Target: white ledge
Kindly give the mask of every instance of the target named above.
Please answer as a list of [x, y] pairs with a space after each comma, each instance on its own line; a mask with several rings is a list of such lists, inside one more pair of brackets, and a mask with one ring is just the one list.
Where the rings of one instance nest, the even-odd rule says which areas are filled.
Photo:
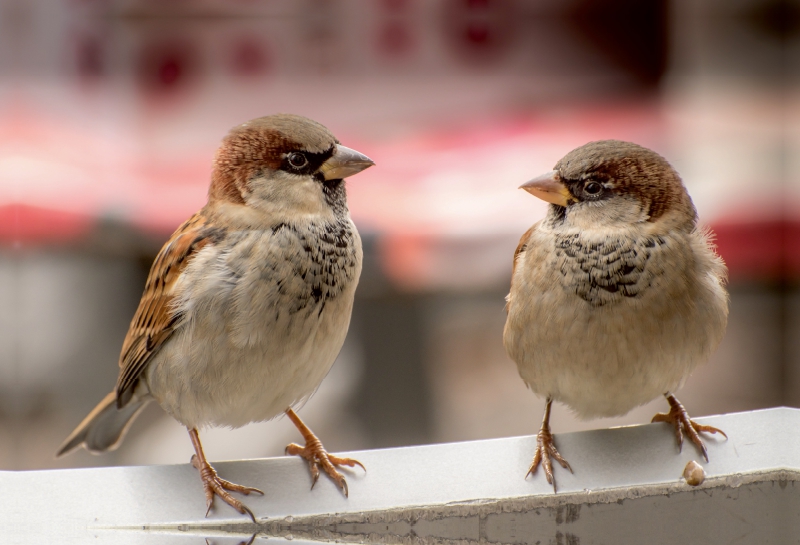
[[[5, 500], [0, 519], [5, 543], [57, 542], [64, 543], [200, 543], [208, 536], [216, 543], [235, 543], [253, 535], [315, 541], [362, 541], [392, 543], [686, 543], [796, 543], [800, 534], [800, 484], [800, 409], [778, 408], [697, 419], [725, 430], [730, 439], [704, 435], [711, 461], [707, 465], [690, 441], [679, 454], [672, 428], [664, 423], [555, 435], [558, 448], [574, 469], [574, 475], [558, 466], [554, 468], [560, 491], [555, 496], [540, 470], [535, 476], [524, 479], [536, 442], [534, 436], [345, 453], [362, 461], [369, 471], [346, 471], [351, 496], [347, 499], [324, 474], [313, 490], [305, 461], [289, 457], [214, 463], [222, 478], [262, 489], [266, 494], [244, 499], [257, 518], [257, 525], [217, 499], [215, 510], [205, 519], [205, 500], [196, 470], [189, 465], [128, 467], [0, 473], [0, 484]], [[690, 459], [702, 463], [708, 478], [699, 488], [687, 485], [680, 476]]]

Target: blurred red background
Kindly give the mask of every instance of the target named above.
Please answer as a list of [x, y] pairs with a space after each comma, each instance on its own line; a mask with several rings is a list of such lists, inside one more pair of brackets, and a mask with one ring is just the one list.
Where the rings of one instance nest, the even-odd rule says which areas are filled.
[[[508, 287], [512, 253], [520, 234], [544, 214], [544, 205], [515, 188], [553, 165], [566, 152], [592, 139], [627, 139], [655, 149], [676, 165], [730, 268], [732, 299], [730, 332], [715, 359], [691, 380], [682, 399], [693, 415], [798, 403], [800, 382], [798, 280], [800, 273], [800, 107], [796, 5], [785, 2], [701, 0], [644, 1], [386, 0], [221, 1], [65, 0], [48, 2], [0, 1], [0, 186], [0, 267], [3, 331], [0, 335], [0, 419], [14, 441], [3, 441], [0, 462], [11, 467], [181, 461], [189, 455], [179, 431], [155, 409], [132, 432], [130, 446], [100, 460], [79, 456], [55, 463], [50, 456], [63, 437], [113, 385], [118, 351], [152, 257], [174, 228], [205, 202], [211, 160], [219, 140], [231, 126], [261, 115], [286, 111], [309, 116], [328, 126], [342, 142], [371, 156], [378, 165], [348, 182], [350, 211], [365, 240], [366, 261], [348, 345], [329, 379], [307, 408], [313, 426], [332, 448], [355, 448], [533, 433], [540, 404], [524, 387], [502, 349], [503, 297]], [[215, 457], [276, 455], [292, 431], [279, 423], [247, 428], [209, 448]], [[558, 431], [649, 420], [656, 403], [616, 420], [580, 423], [561, 409]]]

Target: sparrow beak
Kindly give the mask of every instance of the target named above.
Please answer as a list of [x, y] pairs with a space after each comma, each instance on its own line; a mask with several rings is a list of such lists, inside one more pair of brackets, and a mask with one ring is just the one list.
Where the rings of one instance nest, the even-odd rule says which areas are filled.
[[340, 145], [336, 145], [334, 153], [329, 159], [322, 164], [319, 170], [323, 175], [326, 180], [342, 179], [358, 173], [375, 164], [370, 158], [353, 149]]
[[565, 207], [571, 202], [575, 200], [565, 185], [560, 181], [560, 177], [557, 171], [553, 170], [537, 177], [521, 185], [520, 188], [523, 189], [538, 198], [550, 203]]

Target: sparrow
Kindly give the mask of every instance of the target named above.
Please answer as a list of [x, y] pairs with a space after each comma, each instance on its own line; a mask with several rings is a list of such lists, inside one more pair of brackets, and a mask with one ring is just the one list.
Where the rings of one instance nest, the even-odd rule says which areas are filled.
[[517, 365], [521, 378], [533, 392], [546, 398], [544, 415], [528, 476], [535, 473], [540, 463], [555, 492], [551, 458], [572, 472], [572, 468], [555, 447], [549, 424], [552, 401], [564, 402], [582, 419], [619, 416], [664, 394], [669, 404], [670, 412], [657, 414], [652, 421], [672, 423], [680, 450], [685, 433], [708, 460], [707, 450], [698, 432], [725, 433], [718, 429], [693, 422], [674, 394], [696, 367], [707, 361], [722, 339], [727, 325], [728, 297], [725, 287], [727, 270], [710, 239], [709, 231], [697, 227], [697, 212], [677, 172], [663, 157], [648, 149], [630, 142], [608, 140], [591, 142], [571, 151], [552, 170], [523, 184], [520, 188], [549, 203], [545, 218], [532, 226], [522, 237], [515, 252], [503, 342], [508, 355]]
[[252, 422], [265, 421], [285, 413], [300, 431], [306, 445], [289, 444], [285, 453], [306, 459], [315, 484], [322, 468], [348, 496], [347, 483], [336, 467], [362, 465], [356, 460], [331, 455], [293, 410], [314, 392], [331, 367], [345, 340], [362, 265], [362, 242], [348, 212], [344, 179], [375, 164], [367, 156], [344, 146], [323, 125], [301, 116], [281, 114], [254, 119], [233, 128], [223, 140], [214, 160], [207, 204], [177, 229], [155, 258], [140, 302], [123, 343], [116, 386], [75, 429], [56, 452], [58, 457], [82, 446], [94, 454], [116, 449], [135, 417], [152, 399], [187, 429], [195, 452], [190, 463], [200, 472], [209, 514], [216, 496], [255, 521], [252, 511], [228, 492], [264, 494], [255, 488], [235, 484], [220, 478], [203, 453], [198, 430], [208, 426], [240, 427]]

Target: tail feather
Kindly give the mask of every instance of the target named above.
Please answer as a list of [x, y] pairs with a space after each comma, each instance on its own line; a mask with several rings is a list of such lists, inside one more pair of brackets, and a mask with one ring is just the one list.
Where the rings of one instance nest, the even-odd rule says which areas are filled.
[[116, 405], [116, 394], [112, 391], [94, 408], [61, 445], [56, 454], [57, 458], [82, 446], [92, 453], [100, 453], [115, 449], [121, 441], [134, 419], [151, 398], [149, 396], [141, 398], [134, 398], [122, 408], [118, 409]]

